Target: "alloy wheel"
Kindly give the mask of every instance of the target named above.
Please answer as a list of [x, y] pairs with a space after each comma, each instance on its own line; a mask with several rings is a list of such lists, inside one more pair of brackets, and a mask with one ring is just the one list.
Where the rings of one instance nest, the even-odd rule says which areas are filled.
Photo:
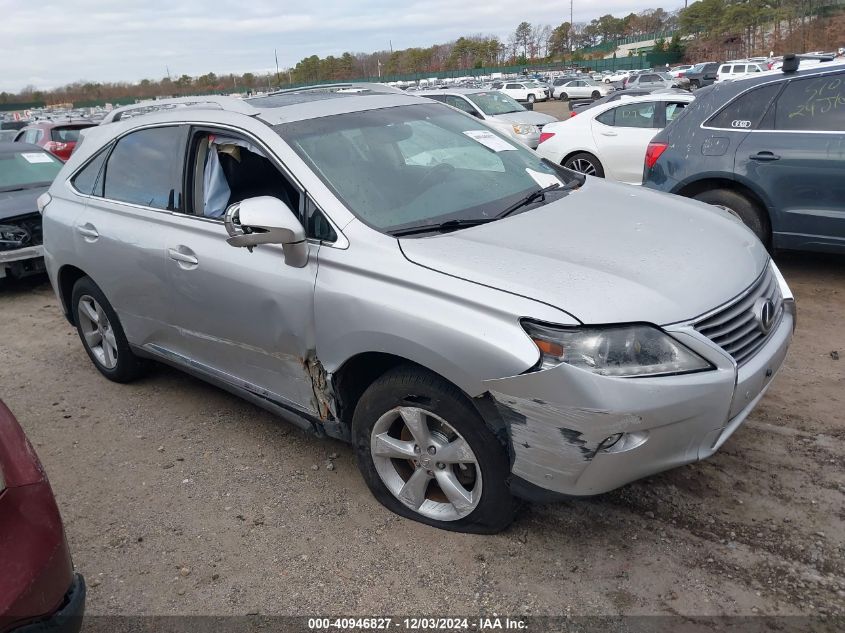
[[371, 432], [370, 445], [372, 459], [379, 476], [392, 495], [406, 506], [426, 517], [442, 521], [452, 521], [467, 517], [477, 506], [482, 496], [482, 476], [478, 461], [468, 442], [444, 419], [422, 408], [401, 406], [388, 411], [377, 420]]
[[592, 162], [586, 159], [579, 158], [570, 162], [568, 166], [571, 169], [586, 175], [596, 175], [596, 169]]
[[84, 295], [79, 299], [77, 317], [86, 345], [100, 364], [107, 369], [112, 369], [116, 367], [118, 359], [117, 343], [115, 337], [114, 331], [105, 312], [96, 300], [89, 295]]

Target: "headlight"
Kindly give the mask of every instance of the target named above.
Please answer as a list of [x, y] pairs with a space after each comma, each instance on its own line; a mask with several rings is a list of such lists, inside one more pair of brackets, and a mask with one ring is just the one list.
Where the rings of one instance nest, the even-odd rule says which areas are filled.
[[644, 325], [636, 325], [616, 327], [602, 327], [564, 328], [523, 321], [522, 326], [541, 351], [541, 358], [536, 370], [548, 369], [564, 363], [601, 375], [623, 377], [648, 376], [686, 373], [712, 369], [713, 365], [656, 327]]
[[522, 124], [512, 124], [513, 132], [519, 135], [523, 135], [538, 134], [539, 130], [536, 125]]

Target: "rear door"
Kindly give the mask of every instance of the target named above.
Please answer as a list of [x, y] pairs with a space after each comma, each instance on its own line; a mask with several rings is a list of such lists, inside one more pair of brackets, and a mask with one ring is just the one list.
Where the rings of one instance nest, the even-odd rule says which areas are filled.
[[[85, 207], [75, 220], [73, 230], [74, 245], [81, 267], [103, 291], [120, 318], [129, 342], [138, 345], [165, 340], [168, 336], [167, 317], [170, 301], [164, 263], [163, 227], [172, 212], [183, 205], [181, 172], [186, 126], [171, 125], [137, 130], [125, 135], [74, 176], [73, 185], [81, 194], [89, 196]], [[105, 160], [101, 170], [97, 159]]]
[[592, 123], [592, 133], [599, 159], [604, 167], [606, 175], [615, 180], [633, 184], [641, 184], [643, 165], [648, 144], [656, 132], [658, 108], [663, 107], [663, 102], [648, 101], [646, 102], [624, 103], [597, 116]]
[[771, 219], [775, 246], [803, 248], [824, 244], [845, 250], [845, 181], [843, 169], [845, 156], [845, 70], [833, 73], [789, 80], [764, 118], [759, 131], [747, 135], [736, 153], [736, 169], [766, 192], [771, 202]]

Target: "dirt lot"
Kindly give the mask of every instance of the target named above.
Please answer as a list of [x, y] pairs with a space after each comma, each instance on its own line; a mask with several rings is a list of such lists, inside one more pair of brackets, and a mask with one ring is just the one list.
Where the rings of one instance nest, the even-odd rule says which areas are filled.
[[44, 279], [0, 286], [0, 395], [16, 413], [36, 447], [55, 487], [76, 564], [89, 582], [88, 614], [479, 614], [837, 614], [845, 614], [845, 471], [843, 467], [845, 358], [845, 334], [845, 259], [796, 255], [778, 258], [799, 302], [798, 331], [786, 365], [751, 418], [712, 459], [659, 475], [600, 497], [527, 508], [509, 531], [494, 537], [444, 533], [394, 516], [374, 501], [356, 471], [350, 449], [341, 443], [317, 440], [222, 391], [164, 367], [132, 386], [109, 383], [94, 370]]

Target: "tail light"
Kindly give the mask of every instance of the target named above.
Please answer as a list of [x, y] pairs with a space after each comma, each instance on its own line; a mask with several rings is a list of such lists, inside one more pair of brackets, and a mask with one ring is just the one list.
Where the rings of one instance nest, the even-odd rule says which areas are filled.
[[577, 112], [575, 111], [570, 111], [570, 118], [571, 118], [577, 115]]
[[50, 152], [55, 153], [65, 151], [69, 146], [69, 144], [60, 142], [52, 141], [46, 142], [45, 149]]
[[645, 158], [645, 163], [647, 168], [652, 168], [664, 151], [668, 148], [668, 144], [663, 142], [650, 142], [647, 148]]
[[556, 134], [553, 132], [542, 132], [539, 139], [539, 143], [542, 143], [551, 138]]
[[685, 73], [683, 71], [678, 73], [677, 77], [680, 78], [685, 76]]

